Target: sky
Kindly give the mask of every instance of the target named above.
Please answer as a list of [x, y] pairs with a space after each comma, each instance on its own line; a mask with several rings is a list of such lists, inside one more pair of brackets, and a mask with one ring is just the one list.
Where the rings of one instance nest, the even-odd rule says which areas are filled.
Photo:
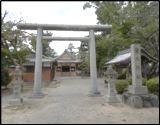
[[[95, 8], [92, 8], [83, 10], [83, 6], [86, 2], [85, 1], [81, 2], [80, 1], [70, 2], [23, 2], [19, 2], [3, 1], [2, 4], [2, 15], [6, 9], [9, 13], [6, 19], [7, 20], [16, 20], [18, 21], [22, 17], [25, 22], [26, 23], [30, 23], [49, 24], [66, 24], [85, 25], [96, 25], [98, 21], [97, 22], [97, 17], [95, 13]], [[57, 53], [59, 55], [67, 48], [70, 42], [75, 46], [75, 48], [79, 47], [80, 45], [80, 41], [53, 41], [50, 43], [50, 47], [54, 49]], [[83, 37], [89, 35], [89, 32], [73, 31], [51, 31], [53, 34], [53, 38], [54, 36], [67, 37]], [[36, 33], [36, 31], [29, 31], [29, 30], [26, 32], [32, 33]], [[74, 51], [77, 52], [76, 48]]]

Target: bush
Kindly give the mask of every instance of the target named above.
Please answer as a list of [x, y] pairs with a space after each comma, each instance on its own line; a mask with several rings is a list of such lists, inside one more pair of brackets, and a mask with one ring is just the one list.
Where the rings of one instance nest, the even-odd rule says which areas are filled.
[[130, 85], [132, 85], [132, 79], [128, 79], [129, 86]]
[[3, 86], [7, 87], [7, 86], [11, 81], [12, 79], [9, 75], [9, 74], [8, 70], [4, 69], [2, 70], [1, 71], [1, 86]]
[[146, 85], [147, 79], [148, 78], [143, 78], [142, 81], [142, 85]]
[[120, 73], [122, 74], [119, 74], [117, 79], [126, 79], [126, 74], [124, 73]]
[[146, 85], [150, 93], [152, 93], [159, 96], [159, 77], [154, 77], [156, 78], [152, 78], [147, 81], [146, 80]]
[[116, 83], [115, 88], [116, 86], [116, 90], [118, 94], [122, 94], [125, 90], [126, 91], [129, 84], [130, 83], [126, 80], [117, 80]]

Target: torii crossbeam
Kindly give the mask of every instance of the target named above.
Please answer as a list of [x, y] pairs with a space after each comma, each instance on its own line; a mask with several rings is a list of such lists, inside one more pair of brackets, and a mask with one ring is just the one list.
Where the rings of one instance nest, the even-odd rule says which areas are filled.
[[36, 51], [36, 56], [35, 67], [34, 82], [33, 97], [43, 97], [44, 95], [42, 92], [42, 31], [45, 30], [53, 30], [72, 31], [89, 31], [89, 37], [77, 38], [76, 39], [74, 38], [69, 37], [65, 39], [66, 38], [53, 38], [53, 40], [75, 40], [81, 41], [82, 40], [87, 41], [89, 42], [90, 54], [90, 67], [91, 85], [92, 85], [91, 90], [91, 95], [95, 96], [96, 95], [101, 93], [98, 91], [97, 78], [96, 58], [95, 41], [95, 37], [94, 32], [99, 31], [105, 31], [106, 33], [110, 33], [111, 31], [112, 25], [73, 25], [55, 24], [34, 24], [28, 23], [24, 24], [20, 23], [18, 25], [17, 23], [17, 28], [27, 30], [37, 30], [37, 34]]
[[50, 40], [64, 41], [84, 41], [88, 42], [89, 41], [89, 37], [55, 37], [47, 36], [43, 36], [43, 39]]

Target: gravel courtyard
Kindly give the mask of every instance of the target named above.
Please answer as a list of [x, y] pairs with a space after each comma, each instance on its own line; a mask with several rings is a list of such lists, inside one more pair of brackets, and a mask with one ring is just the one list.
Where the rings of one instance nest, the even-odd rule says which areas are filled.
[[106, 101], [106, 97], [107, 89], [104, 84], [102, 79], [98, 79], [99, 87], [102, 96], [92, 97], [88, 96], [91, 86], [89, 78], [82, 79], [77, 77], [78, 78], [65, 78], [61, 79], [59, 84], [52, 83], [43, 88], [43, 92], [45, 93], [45, 97], [40, 99], [36, 99], [28, 98], [32, 90], [23, 93], [22, 95], [24, 99], [24, 105], [17, 107], [12, 107], [8, 106], [8, 102], [11, 97], [11, 94], [6, 95], [2, 94], [2, 123], [15, 124], [42, 124], [46, 123], [46, 124], [73, 123], [85, 123], [90, 124], [88, 123], [93, 123], [116, 124], [114, 123], [126, 124], [133, 123], [138, 124], [148, 124], [146, 123], [154, 124], [152, 123], [159, 124], [159, 108], [147, 108], [137, 109], [129, 107], [129, 106], [118, 103], [113, 105], [109, 105]]

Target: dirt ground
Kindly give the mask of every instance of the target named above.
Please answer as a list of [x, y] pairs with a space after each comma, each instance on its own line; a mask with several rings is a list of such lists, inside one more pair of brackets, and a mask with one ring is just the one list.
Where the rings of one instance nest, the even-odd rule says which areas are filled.
[[55, 82], [48, 84], [43, 88], [43, 92], [46, 96], [44, 98], [38, 99], [29, 98], [32, 92], [32, 85], [29, 90], [25, 91], [24, 90], [22, 94], [24, 101], [23, 105], [15, 107], [9, 105], [9, 100], [12, 98], [10, 93], [4, 92], [2, 94], [2, 106], [1, 104], [2, 111], [1, 115], [3, 124], [44, 124], [48, 124], [71, 123], [69, 124], [76, 123], [85, 123], [87, 124], [92, 123], [117, 124], [115, 123], [124, 124], [130, 124], [128, 123], [137, 124], [159, 124], [159, 108], [142, 108], [140, 109], [132, 108], [126, 105], [120, 103], [114, 104], [107, 104], [106, 99], [107, 89], [104, 84], [103, 79], [98, 79], [99, 91], [101, 92], [101, 96], [96, 97], [92, 97], [88, 96], [91, 86], [89, 78], [82, 79], [77, 77], [78, 78], [66, 78], [60, 79], [60, 84], [55, 84]]

